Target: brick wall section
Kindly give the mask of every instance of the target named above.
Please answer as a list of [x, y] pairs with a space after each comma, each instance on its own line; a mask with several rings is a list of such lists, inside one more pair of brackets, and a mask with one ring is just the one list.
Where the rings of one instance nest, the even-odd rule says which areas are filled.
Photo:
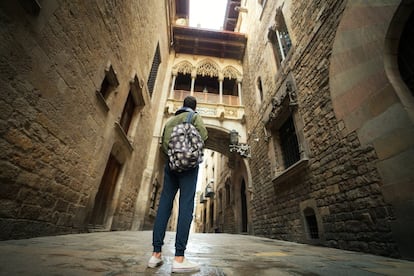
[[[287, 18], [290, 33], [294, 41], [294, 52], [287, 64], [281, 70], [291, 67], [296, 81], [299, 105], [298, 110], [304, 121], [304, 135], [309, 151], [309, 165], [302, 175], [291, 180], [289, 184], [274, 186], [271, 177], [270, 163], [268, 155], [269, 146], [264, 140], [261, 121], [264, 113], [281, 80], [282, 73], [272, 74], [273, 59], [269, 50], [261, 40], [264, 35], [252, 41], [250, 35], [244, 63], [244, 94], [243, 100], [246, 106], [246, 114], [249, 131], [260, 138], [259, 142], [249, 142], [252, 146], [252, 156], [250, 163], [253, 180], [254, 197], [251, 204], [254, 210], [253, 225], [255, 234], [280, 239], [303, 242], [312, 242], [307, 238], [299, 206], [305, 200], [314, 199], [322, 219], [322, 226], [325, 236], [321, 243], [328, 246], [389, 256], [398, 256], [399, 254], [391, 235], [390, 222], [393, 218], [392, 208], [386, 204], [380, 191], [381, 179], [375, 167], [376, 155], [372, 146], [361, 146], [355, 132], [343, 137], [341, 131], [343, 123], [336, 120], [333, 110], [329, 88], [329, 60], [336, 29], [347, 1], [329, 1], [293, 1], [290, 7], [291, 18]], [[266, 33], [268, 24], [274, 17], [277, 1], [268, 1], [261, 23], [249, 31], [253, 33]], [[260, 75], [263, 81], [265, 96], [264, 103], [258, 110], [255, 106], [255, 78]]]
[[[2, 188], [0, 196], [0, 239], [18, 238], [72, 232], [84, 231], [104, 169], [116, 136], [114, 125], [121, 113], [129, 90], [129, 82], [134, 71], [146, 83], [158, 39], [159, 38], [163, 57], [167, 51], [165, 32], [165, 9], [162, 2], [156, 1], [133, 2], [95, 1], [60, 1], [56, 3], [44, 3], [39, 15], [33, 16], [24, 11], [18, 2], [0, 4], [0, 89], [1, 93], [0, 102], [1, 109], [0, 126], [0, 180]], [[149, 100], [140, 117], [139, 128], [133, 141], [134, 150], [124, 164], [124, 175], [113, 222], [113, 229], [129, 229], [133, 215], [134, 207], [153, 131], [154, 115]], [[120, 83], [109, 104], [110, 110], [106, 113], [95, 94], [95, 90], [99, 88], [104, 76], [104, 69], [108, 61], [112, 63]], [[165, 76], [165, 68], [161, 66], [159, 76]]]

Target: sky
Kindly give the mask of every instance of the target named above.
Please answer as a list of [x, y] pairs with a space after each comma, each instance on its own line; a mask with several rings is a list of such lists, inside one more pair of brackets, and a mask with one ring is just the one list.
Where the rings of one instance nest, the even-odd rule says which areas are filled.
[[224, 21], [224, 16], [226, 9], [227, 0], [190, 0], [190, 14], [189, 23], [190, 27], [198, 27], [206, 29], [211, 29], [218, 30], [222, 29]]

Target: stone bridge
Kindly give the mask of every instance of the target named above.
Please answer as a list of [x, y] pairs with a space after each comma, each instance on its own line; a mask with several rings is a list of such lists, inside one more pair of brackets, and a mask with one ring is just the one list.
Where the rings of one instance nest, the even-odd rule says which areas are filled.
[[[206, 148], [223, 154], [227, 156], [230, 154], [229, 149], [229, 143], [230, 131], [235, 130], [239, 133], [239, 143], [246, 143], [247, 139], [245, 120], [244, 106], [238, 104], [236, 105], [232, 105], [221, 103], [213, 103], [205, 101], [200, 101], [198, 96], [198, 100], [197, 107], [197, 112], [202, 115], [205, 124], [208, 131], [209, 137], [206, 143]], [[167, 101], [165, 111], [165, 115], [168, 117], [172, 116], [182, 105], [182, 100], [174, 99], [169, 98]]]

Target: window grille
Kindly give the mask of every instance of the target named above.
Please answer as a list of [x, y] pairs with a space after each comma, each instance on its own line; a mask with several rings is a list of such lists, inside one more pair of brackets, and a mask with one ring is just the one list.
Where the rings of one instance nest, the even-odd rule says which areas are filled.
[[161, 63], [161, 57], [160, 52], [159, 45], [158, 43], [156, 50], [153, 60], [151, 69], [149, 77], [147, 83], [148, 88], [150, 96], [151, 98], [153, 93], [153, 92], [157, 75], [160, 63]]
[[297, 138], [294, 123], [291, 115], [287, 120], [281, 127], [279, 130], [280, 141], [283, 157], [284, 165], [286, 169], [295, 163], [300, 160], [299, 144]]

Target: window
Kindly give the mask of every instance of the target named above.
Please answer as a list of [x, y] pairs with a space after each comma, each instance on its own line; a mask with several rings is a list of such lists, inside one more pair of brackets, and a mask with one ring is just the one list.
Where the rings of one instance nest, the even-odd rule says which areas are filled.
[[136, 106], [132, 97], [132, 95], [133, 94], [129, 93], [127, 99], [124, 109], [121, 116], [120, 123], [121, 126], [125, 133], [126, 134], [127, 134], [133, 117], [135, 108]]
[[310, 239], [319, 239], [319, 234], [317, 221], [314, 210], [310, 208], [306, 208], [304, 211], [304, 215], [306, 223], [307, 231]]
[[100, 88], [96, 91], [96, 94], [99, 100], [105, 108], [107, 112], [109, 109], [107, 102], [109, 99], [111, 95], [119, 85], [119, 81], [118, 81], [116, 73], [111, 64], [108, 64], [107, 68], [104, 71], [104, 77], [101, 83], [101, 84]]
[[[267, 117], [264, 130], [265, 136], [271, 138], [268, 140], [269, 144], [269, 158], [271, 162], [275, 182], [284, 181], [283, 175], [286, 176], [299, 173], [307, 163], [305, 141], [303, 133], [303, 123], [297, 109], [296, 89], [294, 83], [293, 78], [290, 74], [272, 100], [272, 108]], [[266, 133], [271, 133], [270, 137]]]
[[179, 90], [190, 91], [191, 89], [191, 74], [188, 74], [178, 73], [174, 84], [174, 90]]
[[158, 71], [160, 63], [161, 63], [161, 58], [159, 44], [157, 44], [157, 47], [154, 56], [150, 73], [147, 83], [148, 88], [150, 96], [151, 98], [152, 96]]
[[109, 98], [110, 93], [115, 90], [115, 89], [119, 84], [119, 82], [117, 78], [116, 73], [111, 64], [105, 70], [105, 76], [102, 82], [100, 87], [99, 92], [105, 100]]
[[276, 21], [274, 25], [269, 28], [268, 37], [272, 44], [275, 57], [278, 63], [280, 63], [286, 59], [288, 53], [292, 47], [292, 43], [283, 14], [280, 8], [276, 11]]
[[104, 80], [102, 82], [101, 87], [99, 91], [104, 98], [106, 99], [108, 96], [111, 90], [111, 88], [112, 88], [110, 83], [109, 82], [107, 77], [105, 76]]
[[35, 16], [39, 15], [41, 9], [41, 5], [35, 0], [26, 0], [24, 1], [20, 1], [20, 3], [27, 13], [28, 13], [33, 16]]
[[285, 169], [289, 167], [295, 163], [300, 160], [299, 146], [297, 138], [294, 123], [291, 115], [287, 120], [281, 127], [279, 130], [280, 139], [280, 143], [283, 157], [284, 165]]
[[275, 156], [274, 160], [275, 164], [274, 168], [277, 172], [281, 172], [287, 169], [293, 165], [301, 159], [299, 145], [297, 137], [296, 130], [294, 123], [293, 114], [289, 112], [287, 112], [278, 118], [279, 122], [279, 127], [273, 125], [271, 130], [272, 136], [271, 135], [273, 148], [270, 150], [273, 151]]
[[142, 92], [142, 86], [139, 81], [137, 76], [135, 75], [134, 79], [130, 81], [130, 88], [121, 116], [118, 126], [121, 130], [122, 129], [125, 137], [123, 138], [127, 138], [125, 135], [129, 134], [129, 136], [134, 136], [136, 128], [131, 130], [131, 126], [136, 126], [139, 118], [139, 113], [145, 105], [145, 101], [144, 96]]

